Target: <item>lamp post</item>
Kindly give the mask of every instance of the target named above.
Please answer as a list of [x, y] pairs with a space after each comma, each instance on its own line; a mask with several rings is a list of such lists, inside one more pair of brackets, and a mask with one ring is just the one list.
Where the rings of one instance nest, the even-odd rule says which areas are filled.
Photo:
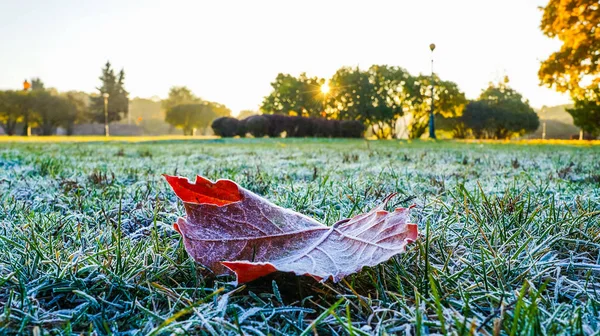
[[434, 110], [434, 82], [433, 61], [433, 52], [435, 49], [435, 44], [431, 43], [429, 47], [430, 47], [431, 53], [431, 106], [429, 124], [429, 137], [433, 139], [436, 139], [435, 131]]
[[108, 93], [104, 93], [103, 95], [104, 101], [104, 134], [107, 138], [109, 136], [109, 132], [108, 115], [108, 99], [110, 95]]

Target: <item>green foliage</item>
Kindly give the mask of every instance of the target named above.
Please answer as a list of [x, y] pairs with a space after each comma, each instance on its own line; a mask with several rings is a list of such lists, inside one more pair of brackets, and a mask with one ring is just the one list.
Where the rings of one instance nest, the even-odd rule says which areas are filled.
[[74, 130], [74, 125], [86, 122], [89, 120], [89, 103], [90, 97], [84, 92], [73, 91], [69, 91], [62, 95], [67, 102], [64, 112], [65, 114], [61, 123], [62, 126], [65, 127], [66, 133], [68, 135], [72, 135]]
[[162, 101], [162, 107], [165, 111], [169, 110], [178, 105], [189, 104], [201, 103], [202, 100], [194, 95], [188, 87], [182, 86], [173, 86], [169, 91], [168, 98]]
[[21, 122], [26, 112], [30, 107], [30, 102], [28, 98], [28, 93], [21, 91], [0, 91], [0, 125], [4, 130], [7, 135], [14, 135], [16, 132], [17, 123]]
[[271, 85], [273, 89], [269, 96], [265, 97], [261, 106], [262, 113], [271, 114], [277, 114], [306, 116], [310, 116], [314, 117], [322, 115], [324, 104], [326, 98], [321, 91], [321, 86], [326, 83], [324, 79], [316, 77], [309, 77], [303, 72], [298, 78], [288, 74], [279, 73]]
[[471, 136], [476, 138], [497, 139], [506, 139], [515, 136], [519, 136], [536, 131], [540, 124], [538, 115], [530, 106], [527, 100], [524, 99], [521, 94], [512, 89], [505, 83], [500, 83], [496, 85], [491, 84], [487, 89], [483, 91], [478, 100], [469, 102], [460, 116], [456, 117], [449, 117], [441, 120], [441, 129], [451, 130], [456, 138], [464, 138]]
[[573, 118], [575, 125], [579, 126], [583, 131], [596, 137], [600, 135], [600, 89], [597, 89], [588, 91], [583, 99], [576, 99], [573, 108], [567, 110]]
[[33, 122], [41, 128], [41, 135], [49, 135], [53, 134], [58, 126], [67, 124], [73, 121], [77, 113], [77, 106], [70, 100], [64, 97], [53, 95], [47, 91], [42, 90], [38, 91], [32, 91], [30, 97], [32, 100], [32, 108], [31, 106], [32, 115], [30, 121]]
[[23, 124], [25, 129], [29, 127], [39, 127], [41, 135], [49, 135], [53, 134], [58, 126], [64, 126], [67, 130], [67, 134], [72, 134], [73, 124], [85, 121], [87, 116], [87, 102], [88, 98], [87, 94], [80, 92], [68, 92], [64, 94], [59, 94], [53, 89], [44, 89], [43, 83], [38, 79], [33, 79], [32, 91], [0, 91], [0, 124], [8, 135], [14, 135], [16, 131], [16, 127], [18, 123]]
[[209, 126], [214, 119], [220, 117], [226, 117], [231, 115], [231, 110], [222, 104], [214, 102], [206, 101], [194, 95], [189, 88], [183, 86], [179, 87], [175, 86], [170, 89], [168, 98], [162, 101], [162, 107], [166, 110], [165, 121], [172, 126], [183, 129], [184, 135], [192, 135], [195, 129], [200, 128], [204, 129]]
[[[420, 75], [411, 81], [407, 89], [408, 93], [408, 110], [411, 114], [411, 118], [408, 126], [409, 138], [414, 139], [420, 138], [424, 134], [428, 127], [431, 105], [431, 84], [432, 78], [428, 75]], [[437, 75], [433, 75], [434, 85], [433, 91], [434, 97], [434, 115], [446, 118], [452, 118], [460, 115], [467, 101], [465, 96], [456, 83], [449, 81], [443, 81]]]
[[102, 84], [98, 89], [99, 94], [91, 97], [91, 103], [90, 107], [91, 119], [100, 123], [104, 123], [105, 119], [105, 103], [103, 95], [107, 93], [109, 94], [108, 101], [108, 123], [121, 120], [128, 112], [129, 104], [128, 92], [125, 90], [124, 86], [125, 74], [123, 69], [116, 75], [109, 61], [102, 70], [102, 74], [99, 78]]
[[[272, 84], [273, 90], [264, 100], [261, 109], [266, 113], [301, 115], [342, 120], [356, 120], [371, 127], [372, 133], [378, 138], [396, 137], [396, 126], [398, 119], [408, 113], [412, 115], [410, 130], [411, 137], [416, 138], [421, 136], [426, 128], [431, 99], [430, 76], [422, 76], [414, 77], [403, 68], [383, 65], [374, 65], [365, 71], [358, 68], [342, 67], [332, 77], [328, 84], [330, 91], [325, 93], [320, 90], [325, 80], [314, 77], [310, 78], [303, 74], [298, 78], [280, 73]], [[467, 100], [454, 82], [442, 81], [437, 78], [434, 92], [436, 103], [436, 114], [444, 116], [458, 116]]]
[[218, 116], [208, 103], [200, 103], [198, 104], [183, 104], [174, 106], [167, 111], [165, 121], [175, 127], [182, 129], [184, 135], [194, 135], [195, 129], [203, 129], [209, 126], [212, 121]]
[[381, 66], [374, 65], [366, 71], [362, 71], [358, 68], [341, 68], [333, 76], [331, 80], [331, 109], [335, 117], [344, 120], [358, 120], [371, 126], [374, 135], [380, 138], [395, 137], [395, 126], [398, 119], [403, 116], [408, 106], [409, 94], [409, 88], [414, 80], [407, 71], [399, 67]]

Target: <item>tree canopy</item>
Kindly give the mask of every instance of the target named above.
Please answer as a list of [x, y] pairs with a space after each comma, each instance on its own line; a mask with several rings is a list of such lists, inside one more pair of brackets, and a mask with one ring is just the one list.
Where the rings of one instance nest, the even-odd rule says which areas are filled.
[[201, 99], [197, 97], [192, 93], [190, 89], [184, 86], [172, 86], [169, 91], [168, 98], [162, 100], [161, 104], [164, 110], [169, 110], [174, 107], [178, 105], [187, 104], [193, 104], [201, 102]]
[[[427, 129], [428, 125], [432, 99], [431, 86], [432, 77], [428, 75], [419, 75], [411, 80], [410, 84], [407, 88], [407, 95], [408, 99], [407, 106], [411, 116], [410, 122], [408, 126], [409, 138], [414, 139], [419, 138], [424, 134]], [[460, 115], [467, 101], [465, 96], [456, 83], [442, 80], [436, 75], [434, 75], [433, 97], [434, 101], [434, 115], [446, 118], [452, 118]]]
[[409, 95], [408, 88], [412, 82], [412, 78], [406, 70], [396, 67], [374, 65], [365, 71], [355, 68], [343, 67], [334, 74], [331, 80], [331, 96], [329, 100], [333, 116], [342, 120], [358, 120], [370, 126], [374, 135], [380, 138], [394, 137], [396, 122], [405, 112]]
[[567, 109], [567, 111], [572, 115], [575, 125], [579, 126], [583, 131], [594, 136], [600, 136], [600, 89], [588, 90], [583, 98], [584, 99], [576, 99], [573, 108]]
[[102, 74], [99, 78], [102, 84], [101, 86], [97, 88], [99, 94], [91, 97], [90, 111], [92, 120], [103, 124], [105, 120], [104, 114], [105, 104], [103, 95], [107, 93], [109, 94], [108, 101], [108, 122], [113, 122], [121, 120], [128, 112], [129, 101], [128, 94], [124, 87], [125, 73], [123, 69], [116, 75], [109, 61], [102, 70]]
[[326, 83], [324, 79], [316, 77], [309, 77], [303, 72], [298, 78], [288, 74], [279, 73], [271, 85], [273, 89], [270, 95], [264, 98], [261, 108], [263, 113], [270, 114], [298, 115], [309, 116], [321, 116], [324, 109], [324, 102], [326, 98], [323, 92], [321, 92], [321, 86]]
[[499, 83], [497, 84], [492, 84], [485, 90], [482, 93], [477, 101], [472, 101], [467, 104], [461, 116], [454, 118], [452, 123], [447, 123], [459, 137], [465, 137], [469, 131], [476, 138], [504, 139], [535, 131], [539, 126], [539, 120], [538, 116], [521, 94], [511, 88], [505, 83]]
[[552, 54], [542, 63], [538, 74], [542, 83], [561, 92], [569, 92], [575, 103], [574, 107], [567, 111], [573, 116], [575, 124], [585, 131], [595, 134], [599, 134], [600, 124], [600, 98], [597, 91], [600, 86], [600, 3], [596, 0], [550, 0], [543, 10], [543, 15], [540, 28], [549, 38], [558, 38], [562, 43], [560, 49]]
[[214, 119], [218, 117], [217, 113], [213, 110], [209, 104], [205, 103], [199, 103], [195, 104], [182, 104], [174, 106], [167, 110], [165, 121], [175, 127], [182, 129], [184, 135], [194, 135], [194, 130], [196, 129], [208, 127]]

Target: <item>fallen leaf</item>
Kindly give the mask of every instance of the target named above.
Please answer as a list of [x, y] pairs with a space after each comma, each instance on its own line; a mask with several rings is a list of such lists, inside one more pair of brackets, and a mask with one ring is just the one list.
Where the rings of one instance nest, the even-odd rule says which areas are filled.
[[338, 222], [330, 227], [299, 213], [278, 206], [228, 180], [219, 180], [214, 183], [198, 175], [194, 184], [186, 178], [164, 175], [178, 197], [184, 202], [186, 216], [178, 219], [174, 227], [183, 237], [186, 250], [196, 261], [218, 274], [228, 274], [231, 270], [236, 274], [238, 283], [247, 282], [276, 271], [292, 272], [298, 275], [309, 275], [323, 281], [330, 279], [336, 282], [366, 266], [375, 266], [404, 251], [407, 244], [416, 240], [418, 233], [416, 224], [409, 224], [409, 208], [398, 208], [391, 212], [383, 210], [393, 195], [388, 196], [379, 206], [368, 212]]

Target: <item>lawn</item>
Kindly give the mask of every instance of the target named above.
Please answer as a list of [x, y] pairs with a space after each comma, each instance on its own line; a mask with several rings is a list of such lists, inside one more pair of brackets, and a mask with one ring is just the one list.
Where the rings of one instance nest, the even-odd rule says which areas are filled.
[[[600, 328], [600, 145], [528, 144], [293, 139], [221, 139], [131, 142], [0, 143], [0, 333], [68, 334], [94, 331], [98, 334], [215, 334], [277, 335], [300, 334], [341, 335], [428, 334], [435, 333], [464, 335], [478, 333], [516, 335], [592, 334]], [[338, 284], [317, 282], [311, 278], [279, 273], [242, 286], [232, 286], [230, 277], [214, 278], [188, 257], [172, 224], [185, 210], [162, 177], [163, 173], [194, 177], [197, 173], [211, 179], [228, 178], [278, 204], [314, 217], [329, 225], [339, 220], [369, 210], [391, 192], [399, 192], [398, 201], [410, 199], [401, 205], [417, 204], [411, 215], [421, 233], [420, 239], [400, 255], [379, 266], [363, 270]]]

